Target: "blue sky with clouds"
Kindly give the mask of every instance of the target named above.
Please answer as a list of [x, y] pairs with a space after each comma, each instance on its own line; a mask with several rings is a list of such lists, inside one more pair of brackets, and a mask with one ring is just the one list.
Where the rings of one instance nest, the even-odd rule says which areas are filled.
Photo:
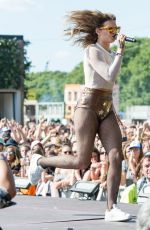
[[128, 36], [135, 37], [150, 37], [150, 0], [124, 0], [120, 1], [114, 0], [52, 0], [0, 0], [0, 34], [15, 35], [23, 35], [25, 40], [31, 41], [27, 51], [28, 57], [32, 64], [31, 71], [37, 72], [38, 71], [50, 70], [71, 71], [76, 65], [82, 61], [83, 51], [80, 47], [72, 46], [71, 42], [65, 41], [63, 35], [64, 21], [64, 17], [68, 11], [88, 9], [91, 10], [99, 10], [103, 12], [110, 12], [115, 14], [117, 18], [117, 23], [121, 26], [122, 30], [121, 31]]

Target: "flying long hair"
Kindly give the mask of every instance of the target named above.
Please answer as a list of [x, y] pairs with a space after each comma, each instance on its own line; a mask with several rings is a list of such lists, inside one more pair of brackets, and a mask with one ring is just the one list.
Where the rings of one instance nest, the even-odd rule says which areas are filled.
[[116, 19], [115, 15], [107, 13], [103, 13], [97, 10], [98, 11], [94, 11], [85, 10], [81, 11], [72, 11], [67, 15], [66, 16], [66, 24], [70, 24], [67, 26], [69, 27], [64, 30], [64, 35], [69, 36], [69, 40], [73, 38], [74, 44], [77, 43], [83, 46], [84, 48], [91, 44], [93, 44], [97, 42], [97, 39], [98, 37], [96, 33], [96, 28], [101, 27], [103, 26], [104, 22], [111, 20], [116, 20]]

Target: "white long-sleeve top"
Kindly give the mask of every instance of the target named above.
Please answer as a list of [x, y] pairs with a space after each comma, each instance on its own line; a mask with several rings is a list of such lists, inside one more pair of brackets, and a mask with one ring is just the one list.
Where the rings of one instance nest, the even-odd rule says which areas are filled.
[[84, 67], [85, 83], [85, 87], [99, 89], [107, 89], [112, 90], [118, 74], [120, 69], [122, 57], [121, 55], [117, 55], [113, 52], [110, 53], [101, 46], [101, 45], [97, 43], [89, 46], [85, 49], [84, 60]]

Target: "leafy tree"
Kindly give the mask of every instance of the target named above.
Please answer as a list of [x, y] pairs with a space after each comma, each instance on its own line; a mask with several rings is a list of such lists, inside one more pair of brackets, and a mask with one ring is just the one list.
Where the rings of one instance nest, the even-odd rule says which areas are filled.
[[77, 84], [84, 84], [84, 77], [83, 68], [83, 64], [81, 63], [77, 65], [72, 72], [68, 73], [66, 80], [67, 85], [68, 84], [72, 83]]
[[28, 46], [29, 42], [24, 42], [22, 36], [13, 36], [10, 35], [6, 36], [0, 36], [0, 87], [3, 88], [13, 88], [18, 89], [23, 86], [23, 80], [25, 76], [25, 72], [29, 70], [31, 64], [32, 63], [28, 61], [26, 54], [27, 56], [27, 53], [25, 47]]
[[128, 44], [125, 54], [122, 65], [119, 82], [120, 88], [120, 108], [121, 110], [125, 110], [126, 106], [133, 105], [149, 105], [150, 103], [149, 91], [150, 87], [150, 83], [149, 79], [150, 71], [149, 72], [150, 66], [150, 62], [149, 58], [150, 54], [150, 50], [149, 43], [150, 39], [142, 38], [144, 39], [138, 39], [134, 46]]
[[55, 102], [55, 101], [59, 102], [64, 100], [64, 89], [65, 81], [67, 74], [68, 73], [57, 71], [54, 72], [50, 71], [51, 72], [45, 71], [47, 72], [33, 73], [28, 74], [27, 78], [25, 82], [26, 86], [28, 89], [27, 99], [28, 98], [30, 98], [30, 95], [34, 95], [33, 98], [39, 101], [51, 102]]

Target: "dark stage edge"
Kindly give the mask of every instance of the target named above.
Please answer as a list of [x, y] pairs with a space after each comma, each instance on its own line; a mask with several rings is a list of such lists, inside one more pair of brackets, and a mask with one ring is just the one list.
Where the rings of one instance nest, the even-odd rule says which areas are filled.
[[106, 206], [106, 202], [81, 200], [75, 199], [56, 198], [46, 197], [23, 196], [17, 195], [14, 200], [15, 204], [11, 206], [4, 209], [0, 209], [0, 225], [2, 230], [51, 230], [100, 230], [110, 229], [113, 230], [125, 230], [136, 229], [136, 217], [140, 206], [136, 204], [119, 204], [118, 206], [124, 210], [132, 214], [133, 218], [130, 222], [105, 222], [104, 218], [104, 214]]

